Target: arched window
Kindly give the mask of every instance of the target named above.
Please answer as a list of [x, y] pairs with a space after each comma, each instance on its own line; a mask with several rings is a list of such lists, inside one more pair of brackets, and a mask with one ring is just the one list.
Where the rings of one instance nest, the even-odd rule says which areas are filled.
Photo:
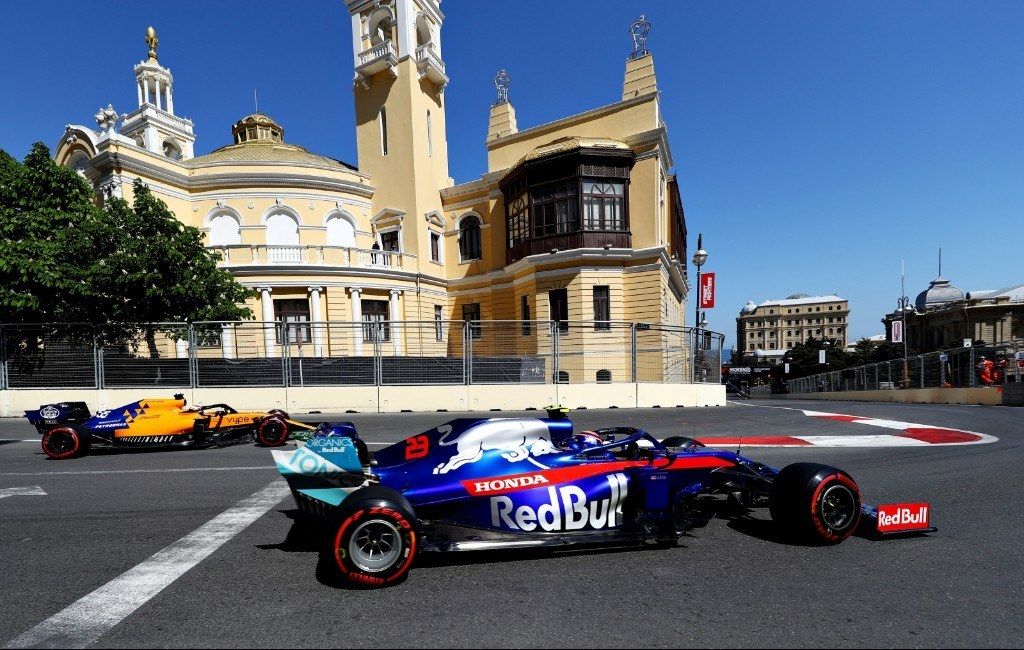
[[163, 143], [163, 152], [165, 156], [173, 160], [180, 160], [181, 156], [181, 150], [176, 143], [170, 140], [168, 140]]
[[459, 240], [461, 261], [477, 260], [481, 259], [481, 223], [479, 217], [470, 214], [462, 219], [459, 226], [460, 234]]
[[269, 248], [268, 253], [268, 261], [282, 263], [290, 262], [295, 263], [300, 261], [298, 222], [294, 216], [285, 212], [277, 212], [268, 216], [266, 220], [266, 241]]
[[352, 248], [356, 247], [355, 231], [355, 227], [352, 221], [347, 215], [338, 214], [334, 214], [327, 218], [326, 226], [327, 230], [326, 239], [327, 246], [335, 246]]
[[602, 369], [597, 371], [596, 376], [596, 381], [599, 383], [607, 383], [611, 382], [611, 371], [606, 369]]
[[208, 240], [210, 246], [218, 246], [235, 245], [241, 243], [240, 230], [240, 225], [238, 220], [232, 215], [228, 213], [219, 213], [210, 218], [208, 226], [209, 227]]
[[386, 107], [381, 107], [379, 114], [379, 119], [381, 139], [381, 145], [382, 155], [386, 156], [388, 152], [387, 120]]
[[431, 34], [429, 22], [423, 14], [419, 14], [416, 20], [416, 26], [417, 46], [422, 46], [431, 42]]
[[77, 151], [69, 157], [66, 163], [66, 166], [76, 171], [80, 175], [85, 176], [85, 171], [89, 165], [89, 155], [82, 151]]
[[391, 40], [392, 22], [392, 17], [390, 11], [386, 8], [382, 7], [369, 18], [368, 25], [368, 33], [372, 46], [380, 45], [382, 42]]

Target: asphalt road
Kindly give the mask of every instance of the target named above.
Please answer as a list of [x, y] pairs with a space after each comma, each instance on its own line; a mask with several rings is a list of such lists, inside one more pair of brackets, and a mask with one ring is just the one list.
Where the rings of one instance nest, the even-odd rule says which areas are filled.
[[[850, 471], [869, 502], [930, 500], [938, 534], [878, 542], [855, 537], [831, 548], [794, 546], [778, 541], [768, 520], [744, 526], [718, 519], [669, 550], [626, 549], [596, 552], [510, 552], [422, 557], [406, 582], [377, 591], [346, 590], [318, 578], [316, 541], [294, 524], [291, 497], [281, 501], [122, 620], [106, 611], [79, 612], [71, 626], [94, 627], [98, 647], [489, 646], [594, 647], [623, 646], [746, 646], [851, 647], [878, 646], [1020, 646], [1024, 640], [1024, 545], [1020, 544], [1024, 410], [1001, 407], [750, 401], [721, 408], [578, 411], [572, 417], [579, 427], [638, 424], [657, 435], [862, 434], [862, 425], [814, 419], [780, 405], [967, 429], [1000, 437], [998, 443], [948, 447], [745, 449], [745, 455], [778, 466], [806, 459], [829, 463]], [[0, 497], [0, 556], [2, 560], [0, 644], [6, 644], [184, 537], [276, 480], [268, 451], [247, 444], [212, 450], [94, 455], [70, 461], [47, 461], [33, 429], [20, 420], [0, 420], [0, 495], [10, 488], [38, 488], [46, 494]], [[374, 449], [458, 414], [347, 415]]]

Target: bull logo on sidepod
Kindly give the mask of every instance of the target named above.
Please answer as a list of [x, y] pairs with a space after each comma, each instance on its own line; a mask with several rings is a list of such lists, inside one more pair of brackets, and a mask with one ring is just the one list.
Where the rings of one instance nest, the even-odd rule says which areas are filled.
[[536, 461], [533, 457], [554, 453], [558, 451], [549, 440], [550, 433], [545, 423], [537, 421], [499, 420], [487, 420], [469, 428], [453, 439], [448, 439], [453, 430], [448, 424], [437, 429], [442, 435], [438, 444], [442, 446], [456, 446], [456, 452], [447, 462], [439, 464], [433, 471], [434, 474], [444, 474], [468, 464], [474, 463], [482, 459], [484, 452], [498, 450], [501, 456], [511, 463], [526, 460], [543, 469], [548, 467]]

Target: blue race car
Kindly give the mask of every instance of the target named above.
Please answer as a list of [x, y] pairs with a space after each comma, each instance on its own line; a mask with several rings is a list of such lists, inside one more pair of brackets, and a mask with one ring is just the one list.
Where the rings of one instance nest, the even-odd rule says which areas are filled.
[[324, 564], [346, 582], [369, 587], [386, 586], [404, 579], [420, 551], [456, 551], [631, 542], [659, 546], [673, 545], [685, 531], [706, 524], [717, 511], [743, 517], [753, 508], [767, 506], [780, 533], [806, 543], [835, 545], [859, 529], [885, 535], [929, 531], [927, 504], [897, 504], [907, 507], [887, 514], [861, 502], [859, 487], [845, 471], [818, 463], [795, 463], [778, 470], [727, 451], [710, 449], [684, 436], [657, 440], [641, 428], [619, 427], [576, 433], [568, 417], [547, 418], [456, 419], [375, 452], [371, 460], [352, 423], [323, 424], [296, 451], [272, 451], [277, 467], [288, 483], [299, 509], [325, 526]]

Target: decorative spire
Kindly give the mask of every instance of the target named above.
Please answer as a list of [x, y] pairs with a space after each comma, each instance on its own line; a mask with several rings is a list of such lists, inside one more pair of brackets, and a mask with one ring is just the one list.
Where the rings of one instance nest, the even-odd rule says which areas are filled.
[[633, 41], [633, 50], [628, 59], [633, 61], [649, 54], [646, 48], [646, 44], [649, 33], [651, 29], [651, 24], [642, 13], [631, 25], [628, 31]]
[[149, 47], [148, 56], [151, 61], [158, 61], [157, 53], [157, 49], [159, 42], [155, 28], [152, 26], [147, 27], [145, 41]]
[[500, 69], [494, 78], [493, 82], [497, 92], [497, 98], [493, 106], [509, 103], [509, 89], [511, 81], [511, 77], [505, 69]]

